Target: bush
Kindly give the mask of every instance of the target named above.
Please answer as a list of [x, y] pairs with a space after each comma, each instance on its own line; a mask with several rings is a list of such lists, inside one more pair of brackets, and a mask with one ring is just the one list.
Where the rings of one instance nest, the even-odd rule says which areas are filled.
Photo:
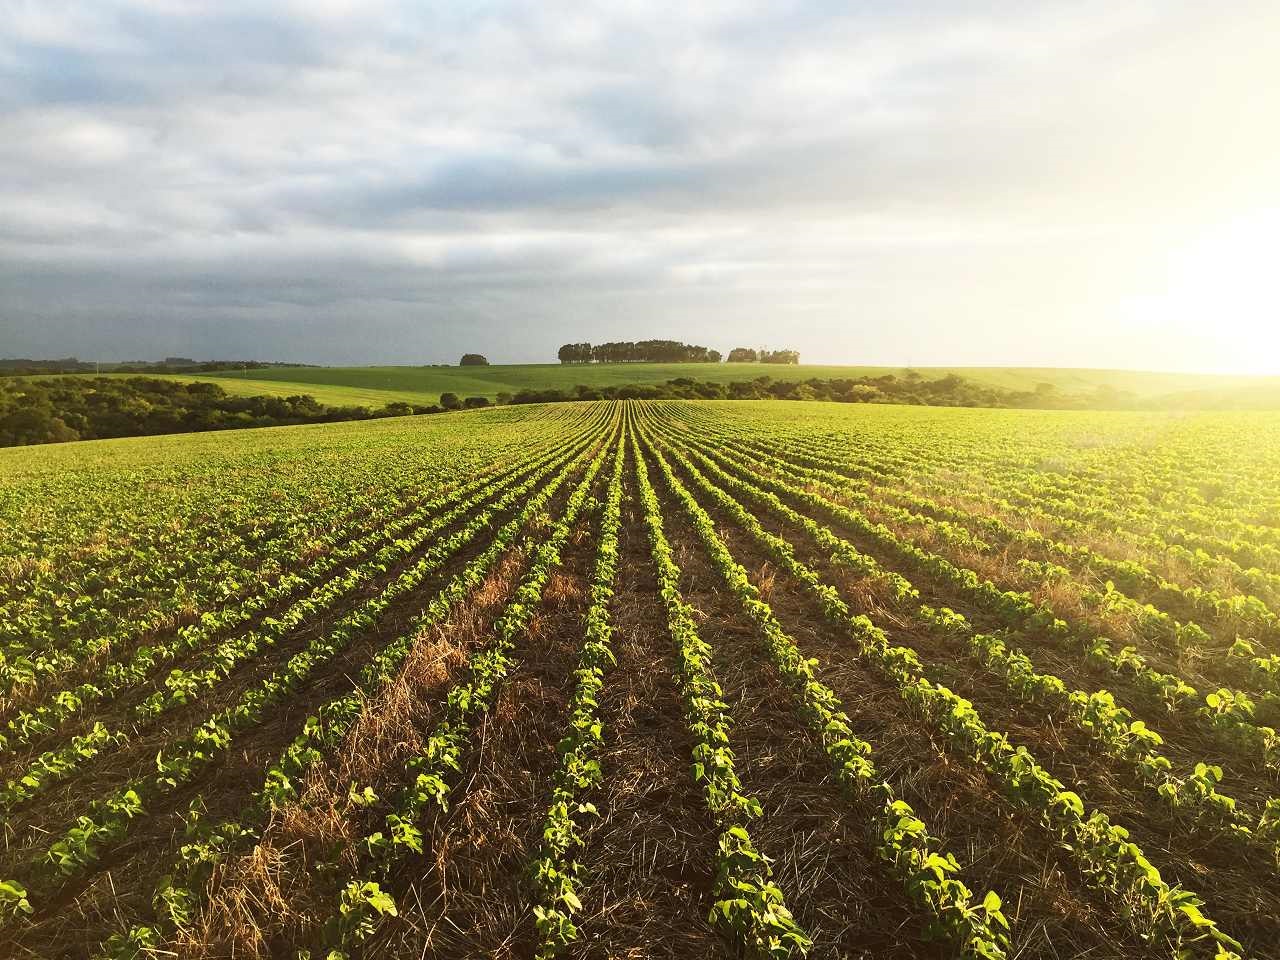
[[465, 409], [476, 409], [490, 406], [490, 402], [487, 397], [479, 396], [469, 396], [462, 402]]
[[550, 402], [560, 402], [575, 399], [576, 395], [571, 396], [563, 390], [555, 389], [545, 389], [541, 390], [523, 389], [515, 394], [512, 400], [513, 404], [543, 403]]
[[463, 355], [460, 361], [460, 366], [476, 366], [489, 365], [489, 361], [483, 355], [472, 353], [468, 353]]
[[452, 392], [446, 392], [441, 394], [440, 399], [440, 406], [445, 410], [456, 410], [461, 408], [461, 403], [457, 395]]
[[848, 402], [875, 402], [883, 399], [885, 395], [878, 387], [866, 384], [854, 384], [843, 394], [836, 398]]

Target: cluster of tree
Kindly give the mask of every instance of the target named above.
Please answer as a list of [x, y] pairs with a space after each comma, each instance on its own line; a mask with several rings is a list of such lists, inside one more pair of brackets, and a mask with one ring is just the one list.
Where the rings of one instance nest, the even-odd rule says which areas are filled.
[[670, 340], [647, 340], [635, 342], [613, 342], [593, 345], [585, 342], [562, 345], [557, 354], [561, 363], [607, 363], [640, 362], [671, 363], [695, 362], [718, 363], [723, 358], [719, 352], [700, 345], [692, 345]]
[[763, 349], [758, 350], [751, 348], [738, 347], [732, 349], [729, 353], [727, 361], [731, 363], [741, 362], [783, 364], [799, 364], [799, 352], [792, 350], [781, 350], [771, 351]]
[[460, 366], [485, 366], [490, 364], [485, 356], [475, 353], [468, 353], [463, 355], [459, 363]]
[[515, 404], [602, 399], [745, 399], [816, 400], [839, 402], [1006, 408], [1092, 409], [1134, 408], [1137, 404], [1131, 395], [1100, 389], [1094, 396], [1061, 396], [1051, 384], [1041, 383], [1033, 391], [1015, 391], [985, 385], [954, 374], [930, 380], [911, 370], [901, 376], [889, 374], [876, 377], [792, 380], [775, 380], [766, 375], [750, 380], [727, 382], [698, 381], [691, 378], [676, 378], [660, 384], [634, 384], [600, 387], [580, 385], [571, 391], [557, 389], [521, 390], [508, 401]]
[[205, 382], [188, 383], [144, 377], [68, 377], [48, 380], [0, 379], [0, 446], [7, 446], [105, 438], [351, 420], [441, 412], [442, 406], [424, 406], [398, 402], [376, 409], [359, 406], [339, 407], [323, 405], [310, 395], [236, 397], [227, 394], [219, 385]]
[[[443, 392], [440, 398], [440, 409], [445, 410], [472, 409], [487, 407], [492, 405], [490, 400], [483, 396], [472, 396], [461, 399], [453, 392]], [[499, 394], [500, 398], [504, 395]]]
[[0, 375], [18, 375], [99, 372], [191, 373], [230, 370], [256, 369], [285, 366], [307, 366], [298, 363], [239, 360], [224, 360], [200, 361], [183, 357], [168, 357], [159, 361], [138, 360], [105, 362], [83, 361], [73, 357], [59, 359], [41, 360], [18, 358], [0, 358]]
[[593, 346], [588, 342], [563, 344], [559, 349], [557, 355], [561, 364], [580, 363], [589, 363], [593, 361]]

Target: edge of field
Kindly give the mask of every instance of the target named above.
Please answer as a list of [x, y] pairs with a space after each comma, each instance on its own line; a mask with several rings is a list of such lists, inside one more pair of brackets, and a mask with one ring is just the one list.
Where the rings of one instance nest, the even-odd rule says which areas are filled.
[[[930, 379], [955, 374], [985, 386], [1031, 392], [1040, 384], [1051, 384], [1061, 396], [1081, 396], [1106, 388], [1129, 393], [1140, 399], [1167, 401], [1170, 407], [1241, 408], [1280, 407], [1280, 377], [1176, 373], [1067, 368], [1005, 367], [898, 367], [876, 366], [662, 363], [588, 365], [530, 364], [475, 367], [414, 366], [326, 367], [278, 367], [211, 374], [153, 374], [163, 379], [212, 382], [235, 396], [310, 394], [323, 404], [379, 407], [392, 402], [435, 404], [443, 392], [494, 399], [501, 392], [516, 392], [523, 389], [572, 389], [581, 383], [593, 387], [654, 384], [681, 377], [721, 383], [746, 380], [766, 375], [780, 381], [900, 375], [911, 369]], [[149, 376], [142, 372], [101, 374], [105, 376]]]

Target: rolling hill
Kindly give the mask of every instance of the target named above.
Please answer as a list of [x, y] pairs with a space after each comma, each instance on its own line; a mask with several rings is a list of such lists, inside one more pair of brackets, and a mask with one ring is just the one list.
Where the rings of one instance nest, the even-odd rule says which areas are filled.
[[[436, 403], [443, 392], [494, 399], [500, 393], [531, 389], [571, 389], [580, 384], [600, 387], [630, 384], [653, 384], [680, 377], [719, 382], [747, 380], [764, 375], [780, 380], [848, 378], [906, 373], [905, 367], [816, 365], [635, 363], [587, 365], [530, 364], [477, 367], [413, 366], [324, 367], [278, 367], [203, 375], [166, 375], [176, 379], [211, 381], [237, 396], [310, 394], [324, 404], [381, 406], [389, 402]], [[1266, 377], [1068, 368], [1009, 367], [918, 367], [915, 371], [930, 379], [953, 374], [1006, 390], [1034, 390], [1039, 383], [1049, 383], [1062, 395], [1092, 394], [1102, 386], [1125, 392], [1153, 405], [1183, 408], [1280, 408], [1280, 377]]]

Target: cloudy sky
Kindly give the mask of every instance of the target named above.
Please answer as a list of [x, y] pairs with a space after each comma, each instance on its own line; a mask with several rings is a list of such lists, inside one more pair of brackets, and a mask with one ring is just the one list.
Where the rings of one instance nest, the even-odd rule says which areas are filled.
[[1274, 0], [1106, 2], [587, 3], [352, 0], [0, 0], [0, 356], [236, 357], [343, 363], [455, 361], [462, 350], [479, 349], [496, 362], [551, 360], [562, 341], [673, 337], [725, 349], [739, 344], [798, 347], [807, 362], [1058, 365], [1280, 372], [1280, 4]]

